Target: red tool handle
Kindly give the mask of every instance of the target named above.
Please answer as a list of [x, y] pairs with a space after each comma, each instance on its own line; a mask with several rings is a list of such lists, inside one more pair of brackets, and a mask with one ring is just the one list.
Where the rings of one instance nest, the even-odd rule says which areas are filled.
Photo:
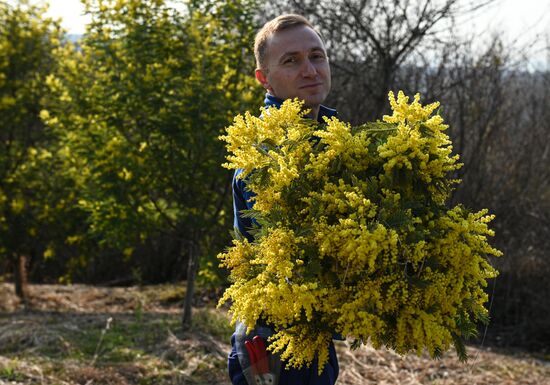
[[266, 347], [261, 337], [256, 335], [253, 339], [253, 344], [255, 349], [256, 357], [258, 365], [258, 371], [260, 374], [269, 373], [269, 367]]
[[250, 362], [254, 372], [257, 372], [257, 365], [258, 359], [255, 351], [255, 347], [251, 341], [247, 340], [245, 342], [245, 346], [247, 350], [249, 357]]

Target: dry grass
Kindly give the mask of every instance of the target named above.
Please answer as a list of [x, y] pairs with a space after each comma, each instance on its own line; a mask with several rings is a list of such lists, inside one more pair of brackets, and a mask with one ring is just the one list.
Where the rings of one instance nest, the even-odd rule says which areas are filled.
[[[209, 307], [196, 309], [195, 324], [190, 332], [184, 333], [178, 330], [183, 289], [171, 285], [123, 288], [103, 288], [78, 285], [69, 286], [43, 285], [31, 285], [32, 311], [25, 311], [21, 309], [10, 285], [0, 283], [0, 384], [88, 385], [103, 384], [139, 385], [158, 384], [229, 384], [226, 373], [226, 355], [229, 350], [228, 339], [231, 330], [227, 327], [227, 314]], [[390, 351], [364, 347], [352, 352], [346, 342], [338, 342], [337, 347], [341, 368], [338, 384], [445, 385], [550, 385], [550, 362], [523, 356], [507, 355], [473, 347], [469, 348], [471, 359], [467, 364], [460, 363], [452, 352], [437, 360], [413, 356], [401, 357]]]
[[467, 364], [459, 362], [454, 353], [450, 352], [446, 354], [439, 360], [433, 360], [426, 356], [422, 357], [410, 356], [402, 357], [388, 350], [376, 350], [369, 346], [361, 348], [356, 351], [351, 351], [347, 343], [343, 342], [338, 344], [337, 349], [343, 370], [339, 379], [339, 384], [369, 384], [388, 385], [392, 384], [409, 385], [431, 384], [437, 385], [550, 385], [550, 363], [526, 357], [514, 357], [472, 347], [468, 348], [470, 359]]

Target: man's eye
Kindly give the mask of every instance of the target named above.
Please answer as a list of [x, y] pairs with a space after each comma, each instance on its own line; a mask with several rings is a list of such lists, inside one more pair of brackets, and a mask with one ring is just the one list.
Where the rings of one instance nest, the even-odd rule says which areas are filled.
[[294, 57], [289, 57], [283, 60], [283, 64], [293, 64], [297, 62], [297, 59]]
[[314, 53], [316, 54], [312, 54], [311, 57], [312, 60], [323, 60], [327, 57], [323, 54], [321, 53]]

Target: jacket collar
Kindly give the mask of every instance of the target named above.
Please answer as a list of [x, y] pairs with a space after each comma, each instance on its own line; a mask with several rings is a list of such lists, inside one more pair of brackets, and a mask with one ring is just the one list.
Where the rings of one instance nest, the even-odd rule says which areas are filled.
[[[327, 106], [320, 105], [319, 112], [317, 119], [319, 123], [324, 123], [323, 117], [331, 118], [331, 117], [339, 115], [335, 109], [325, 107]], [[273, 106], [279, 109], [283, 102], [283, 100], [274, 96], [267, 92], [265, 97], [264, 102], [266, 108]]]

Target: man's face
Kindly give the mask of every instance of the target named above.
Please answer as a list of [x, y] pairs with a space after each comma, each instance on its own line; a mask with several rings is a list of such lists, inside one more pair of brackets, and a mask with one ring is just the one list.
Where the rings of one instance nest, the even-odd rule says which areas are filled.
[[328, 60], [323, 42], [314, 30], [306, 26], [299, 26], [275, 33], [267, 40], [266, 54], [264, 68], [256, 70], [256, 77], [271, 94], [281, 99], [298, 98], [305, 101], [306, 106], [311, 107], [317, 106], [325, 100], [331, 88], [331, 78]]

